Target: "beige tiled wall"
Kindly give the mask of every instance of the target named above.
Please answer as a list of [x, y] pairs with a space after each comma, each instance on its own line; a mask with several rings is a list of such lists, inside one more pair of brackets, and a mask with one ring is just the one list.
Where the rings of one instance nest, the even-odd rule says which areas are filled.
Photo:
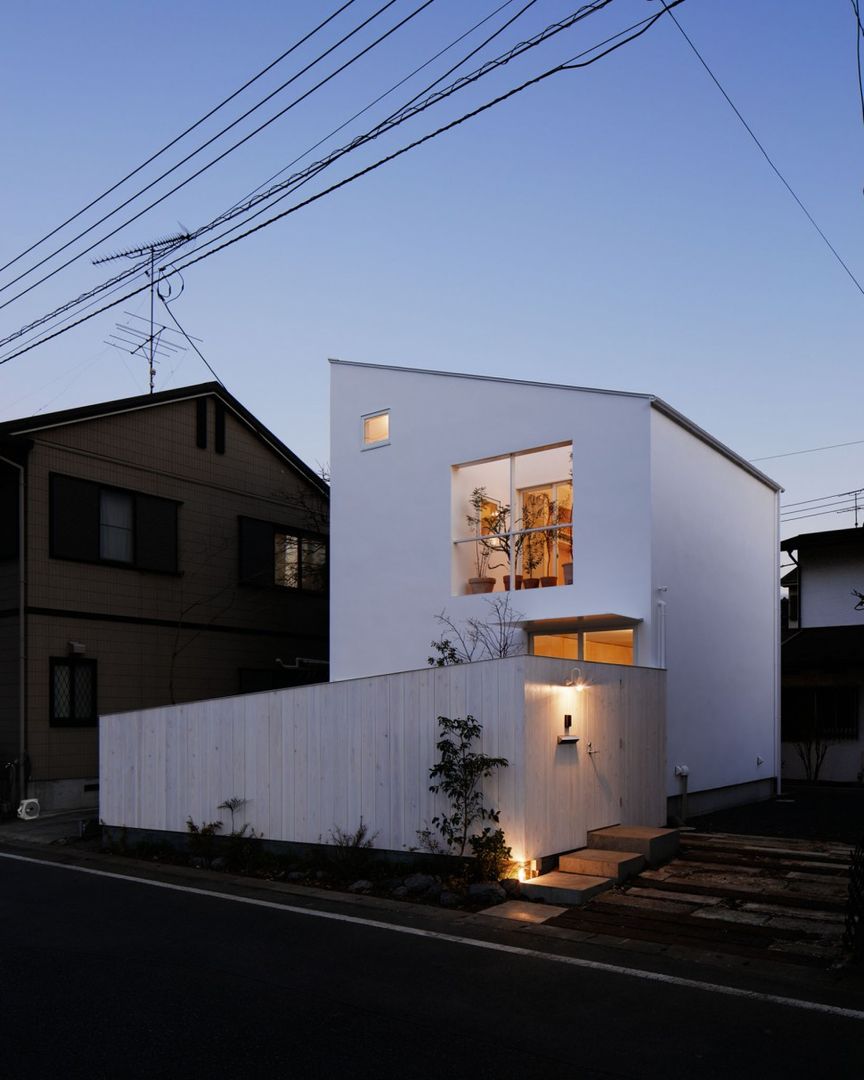
[[[67, 655], [70, 640], [84, 644], [86, 657], [98, 661], [99, 710], [109, 712], [170, 703], [174, 654], [174, 699], [180, 701], [236, 693], [239, 667], [273, 668], [275, 656], [291, 662], [297, 655], [327, 658], [326, 597], [276, 588], [258, 589], [238, 584], [238, 514], [290, 525], [320, 527], [327, 517], [320, 497], [309, 493], [310, 485], [231, 413], [226, 415], [226, 453], [214, 453], [214, 404], [210, 400], [208, 449], [196, 447], [196, 402], [186, 401], [35, 433], [28, 468], [28, 607], [75, 613], [89, 618], [35, 613], [28, 618], [28, 731], [34, 778], [49, 779], [96, 775], [97, 734], [95, 729], [49, 728], [49, 657]], [[179, 575], [168, 575], [49, 558], [49, 476], [53, 471], [179, 501]], [[262, 631], [256, 635], [230, 633], [220, 627]], [[135, 625], [133, 619], [156, 620], [169, 625]], [[0, 711], [4, 708], [0, 681]]]

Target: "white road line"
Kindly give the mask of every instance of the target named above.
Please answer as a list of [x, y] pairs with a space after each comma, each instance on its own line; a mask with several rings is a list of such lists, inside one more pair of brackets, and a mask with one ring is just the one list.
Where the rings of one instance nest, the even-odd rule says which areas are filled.
[[660, 973], [550, 953], [543, 951], [406, 926], [360, 917], [219, 892], [183, 885], [35, 858], [0, 851], [0, 858], [102, 877], [237, 903], [276, 910], [304, 916], [346, 923], [503, 953], [664, 984], [831, 1015], [864, 1022], [864, 1012], [816, 1002], [763, 993]]

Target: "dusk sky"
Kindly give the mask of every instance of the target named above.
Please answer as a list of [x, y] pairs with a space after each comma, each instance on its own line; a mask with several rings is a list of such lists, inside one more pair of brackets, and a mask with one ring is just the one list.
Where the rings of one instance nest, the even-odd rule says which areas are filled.
[[[656, 393], [750, 460], [862, 439], [860, 354], [864, 298], [775, 174], [666, 14], [647, 33], [585, 69], [563, 72], [183, 272], [185, 290], [171, 308], [231, 392], [312, 466], [328, 459], [328, 357]], [[4, 150], [1, 264], [9, 262], [196, 121], [339, 7], [339, 2], [131, 2], [35, 0], [3, 7], [0, 136]], [[91, 233], [13, 285], [11, 280], [149, 183], [379, 9], [385, 0], [356, 0], [331, 24], [116, 192], [0, 274], [0, 338], [133, 265], [128, 259], [93, 267], [90, 260], [205, 224], [299, 158], [285, 176], [360, 134], [400, 107], [525, 6], [527, 0], [436, 0], [362, 59], [176, 194], [19, 299], [16, 293], [101, 237], [289, 103], [419, 6], [423, 0], [397, 0], [362, 31], [218, 141]], [[859, 281], [864, 282], [864, 129], [856, 66], [856, 27], [849, 0], [687, 0], [673, 11], [776, 164]], [[0, 420], [147, 391], [146, 363], [104, 344], [115, 323], [150, 310], [145, 293], [0, 366]], [[652, 0], [614, 0], [597, 13], [338, 163], [279, 205], [279, 211], [663, 8]], [[794, 503], [864, 486], [864, 444], [758, 462]], [[538, 0], [447, 82], [575, 11], [577, 4]], [[202, 362], [191, 351], [158, 366], [157, 390], [211, 379]], [[482, 26], [309, 155], [308, 149], [498, 7]], [[854, 524], [846, 514], [789, 522], [785, 534]]]

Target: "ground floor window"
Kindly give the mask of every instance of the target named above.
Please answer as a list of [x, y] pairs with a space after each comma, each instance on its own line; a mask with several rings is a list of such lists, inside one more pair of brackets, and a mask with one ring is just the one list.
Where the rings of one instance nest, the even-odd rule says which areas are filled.
[[96, 661], [76, 658], [50, 658], [50, 725], [55, 726], [84, 726], [97, 724], [97, 704]]
[[634, 638], [633, 629], [597, 629], [588, 631], [559, 634], [536, 632], [531, 635], [531, 653], [534, 655], [576, 660], [627, 665], [632, 665], [634, 661]]

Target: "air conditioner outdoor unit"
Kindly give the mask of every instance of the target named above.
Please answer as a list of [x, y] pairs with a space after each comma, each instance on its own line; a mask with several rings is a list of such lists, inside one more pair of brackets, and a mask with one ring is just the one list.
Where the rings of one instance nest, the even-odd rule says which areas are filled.
[[40, 811], [40, 805], [38, 799], [24, 799], [19, 805], [17, 813], [18, 818], [26, 821], [38, 818]]

